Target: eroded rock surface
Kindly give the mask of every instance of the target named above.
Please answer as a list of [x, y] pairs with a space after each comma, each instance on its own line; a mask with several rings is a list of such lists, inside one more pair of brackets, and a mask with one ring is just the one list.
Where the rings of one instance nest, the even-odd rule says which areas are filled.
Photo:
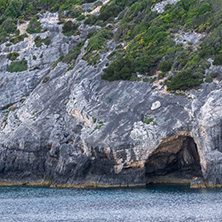
[[181, 0], [164, 0], [154, 5], [154, 8], [153, 6], [152, 11], [157, 11], [159, 13], [163, 13], [164, 12], [164, 8], [169, 4], [172, 5], [170, 4], [175, 4]]
[[203, 40], [206, 36], [206, 34], [202, 33], [190, 32], [186, 32], [180, 31], [179, 33], [175, 34], [175, 42], [178, 43], [176, 44], [181, 43], [187, 46], [192, 46], [196, 48], [199, 46], [199, 45]]
[[[43, 25], [48, 31], [39, 35], [44, 39], [48, 34], [53, 42], [48, 46], [43, 45], [39, 49], [35, 45], [20, 54], [21, 58], [25, 57], [30, 67], [40, 66], [38, 70], [15, 73], [9, 73], [5, 71], [9, 63], [5, 55], [1, 54], [0, 93], [0, 122], [1, 126], [0, 137], [0, 180], [19, 184], [23, 183], [40, 184], [46, 182], [53, 186], [96, 186], [145, 185], [155, 171], [157, 156], [153, 160], [154, 153], [158, 153], [165, 141], [173, 137], [178, 138], [175, 148], [169, 142], [166, 153], [171, 160], [167, 164], [177, 162], [173, 166], [178, 171], [185, 171], [186, 166], [191, 170], [195, 168], [197, 173], [188, 175], [190, 181], [195, 176], [201, 176], [210, 185], [222, 184], [222, 109], [221, 82], [203, 83], [201, 90], [192, 90], [181, 96], [167, 93], [161, 89], [154, 90], [150, 84], [145, 82], [133, 82], [121, 81], [109, 82], [101, 80], [102, 71], [108, 61], [107, 57], [110, 52], [102, 52], [100, 63], [96, 66], [89, 66], [82, 58], [87, 40], [77, 60], [74, 69], [67, 71], [68, 65], [60, 62], [54, 69], [49, 69], [58, 57], [65, 54], [87, 35], [90, 27], [80, 25], [81, 35], [74, 37], [65, 37], [61, 32], [61, 26], [56, 23], [56, 15], [49, 14], [39, 18]], [[19, 45], [12, 46], [6, 49], [5, 45], [1, 45], [2, 52], [8, 52], [27, 47], [28, 41]], [[116, 45], [112, 42], [108, 42], [109, 50], [114, 50]], [[162, 172], [169, 168], [162, 166], [158, 169]], [[144, 119], [153, 119], [149, 124], [144, 123]], [[33, 55], [37, 56], [37, 60], [33, 60]], [[188, 178], [186, 174], [181, 180]], [[47, 81], [42, 81], [47, 76]], [[174, 158], [174, 153], [179, 154]]]

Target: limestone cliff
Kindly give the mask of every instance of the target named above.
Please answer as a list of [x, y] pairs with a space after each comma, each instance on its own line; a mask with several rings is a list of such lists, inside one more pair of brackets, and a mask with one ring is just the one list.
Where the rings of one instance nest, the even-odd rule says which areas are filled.
[[[187, 91], [183, 94], [169, 93], [156, 82], [157, 86], [154, 90], [153, 84], [141, 81], [117, 81], [109, 82], [100, 78], [109, 60], [109, 55], [118, 47], [113, 40], [109, 40], [106, 45], [107, 49], [101, 52], [99, 63], [95, 66], [87, 64], [83, 56], [89, 40], [86, 40], [76, 61], [73, 69], [69, 70], [69, 65], [59, 61], [55, 67], [51, 68], [54, 63], [61, 55], [65, 55], [87, 36], [89, 32], [100, 27], [81, 24], [79, 28], [80, 35], [67, 37], [61, 33], [62, 25], [58, 25], [58, 13], [46, 13], [40, 15], [40, 22], [47, 32], [29, 35], [23, 42], [7, 47], [5, 43], [0, 46], [0, 122], [1, 126], [0, 135], [0, 179], [3, 184], [45, 184], [53, 186], [79, 187], [84, 186], [118, 186], [143, 185], [160, 182], [190, 183], [211, 186], [222, 185], [222, 83], [216, 80], [210, 83], [203, 83], [198, 90], [194, 89]], [[28, 63], [29, 70], [15, 73], [5, 72], [10, 63], [7, 58], [8, 52], [19, 52], [19, 59], [25, 58]], [[48, 46], [44, 44], [40, 47], [36, 47], [34, 40], [36, 36], [45, 37], [50, 36], [51, 42]], [[214, 70], [221, 72], [222, 68], [212, 64], [206, 72]]]

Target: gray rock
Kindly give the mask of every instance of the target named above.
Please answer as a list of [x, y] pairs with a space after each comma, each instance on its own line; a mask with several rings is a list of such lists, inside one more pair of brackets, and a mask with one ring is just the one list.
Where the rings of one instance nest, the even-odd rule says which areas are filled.
[[203, 40], [206, 36], [206, 34], [204, 33], [197, 33], [193, 31], [194, 32], [188, 32], [180, 31], [174, 35], [174, 39], [177, 44], [180, 43], [181, 43], [187, 46], [191, 46], [197, 48], [199, 45]]
[[[105, 185], [138, 185], [147, 184], [150, 158], [159, 150], [164, 153], [165, 148], [169, 154], [176, 153], [175, 161], [183, 155], [178, 164], [182, 164], [193, 161], [192, 152], [183, 141], [191, 140], [198, 154], [198, 159], [201, 169], [201, 177], [210, 184], [222, 183], [222, 169], [221, 165], [222, 145], [221, 139], [222, 125], [222, 111], [221, 82], [208, 84], [203, 84], [200, 90], [191, 90], [181, 97], [167, 93], [160, 89], [152, 90], [151, 83], [119, 81], [109, 82], [101, 80], [100, 76], [108, 61], [107, 57], [110, 52], [104, 52], [101, 56], [101, 61], [96, 67], [90, 66], [82, 58], [87, 42], [77, 60], [73, 70], [66, 72], [69, 65], [60, 63], [54, 69], [50, 69], [55, 60], [70, 49], [74, 48], [91, 29], [87, 27], [81, 29], [82, 34], [79, 39], [66, 37], [61, 34], [61, 30], [57, 23], [51, 23], [47, 25], [47, 21], [43, 19], [45, 27], [50, 27], [46, 33], [36, 34], [42, 37], [51, 36], [52, 42], [49, 46], [43, 46], [39, 48], [33, 46], [21, 54], [20, 58], [26, 57], [30, 68], [37, 65], [41, 68], [36, 71], [26, 71], [19, 73], [0, 72], [0, 122], [1, 126], [0, 135], [0, 180], [25, 183], [29, 182], [48, 181], [53, 185], [79, 185], [84, 184]], [[181, 138], [181, 146], [171, 150], [171, 143], [175, 144], [177, 138]], [[1, 62], [2, 71], [10, 62], [4, 58]], [[144, 119], [154, 119], [150, 124], [144, 124]], [[185, 164], [182, 169], [193, 170], [190, 166]], [[154, 166], [157, 170], [162, 169], [162, 164]], [[45, 76], [49, 77], [49, 81], [42, 83]], [[110, 43], [110, 47], [114, 50], [116, 45]], [[34, 54], [39, 58], [35, 62], [33, 59]], [[158, 159], [164, 163], [172, 163]], [[43, 58], [39, 57], [43, 52]]]
[[164, 0], [160, 2], [156, 4], [155, 4], [151, 10], [153, 11], [157, 11], [158, 13], [162, 13], [164, 12], [164, 8], [169, 4], [175, 4], [181, 0]]

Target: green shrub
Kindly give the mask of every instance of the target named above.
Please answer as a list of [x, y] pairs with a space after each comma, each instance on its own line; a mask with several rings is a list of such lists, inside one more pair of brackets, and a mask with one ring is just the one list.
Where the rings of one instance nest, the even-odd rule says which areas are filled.
[[5, 13], [7, 16], [16, 18], [20, 16], [21, 15], [21, 11], [23, 3], [21, 0], [11, 0], [9, 6], [7, 8]]
[[151, 78], [149, 80], [150, 84], [151, 83], [155, 82], [157, 78], [155, 77]]
[[149, 123], [153, 122], [154, 118], [148, 118], [150, 119], [145, 119], [143, 122], [146, 124], [151, 124]]
[[7, 56], [8, 59], [13, 61], [16, 60], [19, 55], [19, 53], [15, 52], [11, 52], [13, 53], [9, 53]]
[[218, 77], [218, 73], [215, 72], [211, 72], [210, 75], [212, 78], [217, 78]]
[[45, 38], [43, 42], [45, 45], [49, 46], [51, 44], [51, 40], [49, 36]]
[[44, 39], [43, 39], [39, 36], [37, 36], [34, 41], [36, 46], [39, 47], [41, 47], [42, 44], [48, 45], [47, 46], [51, 44], [51, 40], [49, 36]]
[[165, 77], [166, 73], [163, 72], [158, 75], [158, 79], [161, 79]]
[[222, 54], [218, 54], [217, 56], [216, 54], [213, 64], [214, 65], [219, 66], [217, 65], [222, 65]]
[[83, 9], [82, 11], [82, 6], [78, 5], [72, 5], [70, 9], [68, 11], [67, 16], [70, 17], [75, 18], [79, 17], [82, 13]]
[[199, 15], [202, 15], [206, 13], [206, 12], [210, 12], [211, 10], [211, 5], [208, 3], [204, 3], [200, 8], [198, 12]]
[[97, 1], [95, 0], [85, 0], [85, 2], [90, 3]]
[[17, 61], [11, 62], [11, 63], [7, 69], [7, 71], [12, 73], [13, 72], [20, 72], [24, 71], [28, 69], [27, 61], [23, 58], [21, 61]]
[[68, 72], [74, 68], [74, 65], [70, 65], [66, 71], [67, 72]]
[[[96, 126], [90, 134], [91, 134], [97, 130], [99, 130], [103, 125], [103, 121], [98, 121], [100, 122], [97, 124], [100, 124]], [[95, 120], [95, 122], [96, 122], [96, 121]]]
[[42, 83], [47, 83], [50, 79], [51, 78], [47, 76], [43, 79]]
[[37, 36], [34, 40], [36, 47], [40, 47], [42, 44], [42, 40], [40, 36]]
[[13, 43], [8, 43], [7, 42], [6, 47], [10, 47], [12, 44]]
[[70, 36], [74, 34], [77, 30], [79, 26], [79, 24], [76, 24], [71, 21], [66, 21], [68, 22], [65, 22], [62, 28], [62, 33], [66, 36]]
[[77, 58], [81, 51], [81, 49], [83, 46], [85, 42], [86, 41], [81, 41], [83, 42], [78, 43], [76, 47], [74, 49], [70, 50], [68, 54], [67, 55], [62, 57], [60, 61], [65, 62], [63, 63], [72, 64], [70, 63], [74, 64]]
[[87, 15], [87, 17], [84, 22], [84, 24], [89, 25], [91, 26], [95, 24], [97, 20], [97, 16], [93, 15]]
[[98, 32], [96, 31], [98, 30], [94, 30], [90, 32], [87, 34], [87, 39], [89, 39]]
[[172, 62], [170, 61], [165, 60], [160, 64], [159, 68], [162, 72], [166, 72], [170, 71], [172, 66]]
[[107, 28], [103, 28], [98, 31], [93, 33], [86, 48], [86, 52], [84, 56], [83, 57], [84, 60], [88, 61], [88, 64], [92, 65], [96, 65], [100, 60], [99, 52], [103, 49], [107, 41], [113, 37], [113, 33], [109, 30]]
[[0, 3], [0, 15], [2, 15], [5, 11], [7, 8], [8, 4], [6, 3], [8, 3], [7, 0], [1, 0]]
[[92, 6], [95, 8], [99, 6], [102, 6], [103, 4], [103, 2], [99, 1], [98, 2], [94, 2], [96, 3]]
[[114, 3], [110, 3], [112, 4], [108, 4], [103, 6], [102, 7], [100, 11], [100, 13], [98, 17], [98, 20], [102, 20], [104, 22], [111, 18], [113, 18], [117, 16], [118, 16], [118, 13], [119, 15], [121, 9]]
[[89, 65], [94, 65], [98, 64], [100, 60], [100, 56], [99, 53], [94, 53], [96, 54], [91, 54], [90, 58], [85, 59], [87, 60]]
[[27, 31], [29, 34], [38, 33], [40, 33], [44, 31], [41, 26], [41, 23], [37, 20], [38, 19], [34, 16], [31, 20], [28, 26]]
[[168, 84], [168, 89], [169, 91], [182, 90], [182, 91], [195, 87], [199, 86], [203, 81], [202, 79], [199, 79], [197, 75], [193, 74], [193, 71], [189, 69], [188, 70], [184, 70], [176, 75]]
[[93, 52], [94, 50], [98, 51], [98, 50], [102, 49], [105, 44], [107, 40], [111, 39], [113, 37], [113, 33], [109, 30], [105, 28], [103, 28], [98, 31], [98, 32], [93, 35], [89, 41], [87, 48], [86, 47], [87, 53]]
[[4, 32], [7, 34], [14, 34], [16, 32], [17, 28], [16, 24], [16, 20], [10, 18], [6, 18], [8, 19], [5, 19], [2, 23], [0, 27], [2, 29], [0, 30], [2, 34]]
[[110, 81], [119, 80], [130, 80], [132, 76], [133, 70], [132, 61], [128, 58], [121, 58], [123, 59], [116, 60], [110, 64], [107, 68], [103, 70], [104, 72], [104, 73], [101, 77], [102, 79]]
[[62, 61], [64, 57], [65, 56], [60, 56], [58, 60], [57, 58], [57, 62], [56, 60], [54, 63], [50, 68], [50, 70], [52, 70], [56, 67], [59, 62], [63, 62]]
[[76, 19], [77, 21], [81, 21], [85, 19], [85, 16], [83, 14], [81, 15], [77, 18]]
[[189, 10], [191, 5], [192, 5], [192, 0], [181, 0], [182, 6], [184, 10], [188, 11]]
[[207, 76], [205, 80], [205, 82], [210, 83], [213, 81], [212, 77], [211, 76]]
[[14, 43], [12, 44], [17, 44], [18, 42], [25, 41], [23, 40], [29, 36], [25, 33], [25, 34], [14, 37], [10, 39], [10, 42]]

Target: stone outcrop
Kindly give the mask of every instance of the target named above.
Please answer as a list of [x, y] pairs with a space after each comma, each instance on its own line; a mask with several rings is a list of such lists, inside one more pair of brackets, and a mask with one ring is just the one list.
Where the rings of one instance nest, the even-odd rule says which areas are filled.
[[153, 6], [152, 11], [157, 11], [158, 13], [162, 13], [164, 12], [164, 8], [168, 5], [176, 4], [176, 3], [180, 1], [181, 0], [164, 0], [158, 3]]
[[[66, 54], [79, 42], [84, 39], [92, 28], [80, 25], [81, 35], [74, 37], [65, 37], [61, 32], [61, 26], [57, 24], [56, 15], [47, 14], [39, 18], [43, 26], [48, 29], [47, 33], [37, 34], [44, 38], [49, 35], [53, 42], [48, 46], [43, 45], [39, 49], [34, 45], [20, 54], [20, 58], [25, 57], [30, 68], [40, 66], [39, 70], [10, 73], [5, 71], [9, 63], [6, 53], [11, 51], [20, 50], [29, 43], [23, 42], [18, 45], [7, 47], [1, 44], [1, 53], [0, 92], [0, 175], [1, 185], [18, 184], [43, 185], [63, 187], [107, 186], [138, 186], [153, 182], [166, 182], [186, 183], [192, 181], [193, 186], [219, 186], [222, 182], [222, 98], [222, 82], [203, 83], [199, 90], [191, 90], [182, 95], [167, 94], [163, 89], [152, 89], [151, 83], [122, 81], [108, 82], [100, 79], [102, 71], [108, 61], [107, 57], [115, 47], [114, 42], [108, 42], [109, 52], [103, 52], [98, 66], [90, 66], [82, 58], [87, 40], [77, 60], [74, 69], [67, 71], [68, 65], [60, 62], [54, 69], [49, 69], [52, 65], [61, 55]], [[33, 60], [33, 55], [37, 55], [37, 60]], [[47, 75], [48, 81], [42, 82]], [[150, 119], [149, 124], [144, 120]]]

